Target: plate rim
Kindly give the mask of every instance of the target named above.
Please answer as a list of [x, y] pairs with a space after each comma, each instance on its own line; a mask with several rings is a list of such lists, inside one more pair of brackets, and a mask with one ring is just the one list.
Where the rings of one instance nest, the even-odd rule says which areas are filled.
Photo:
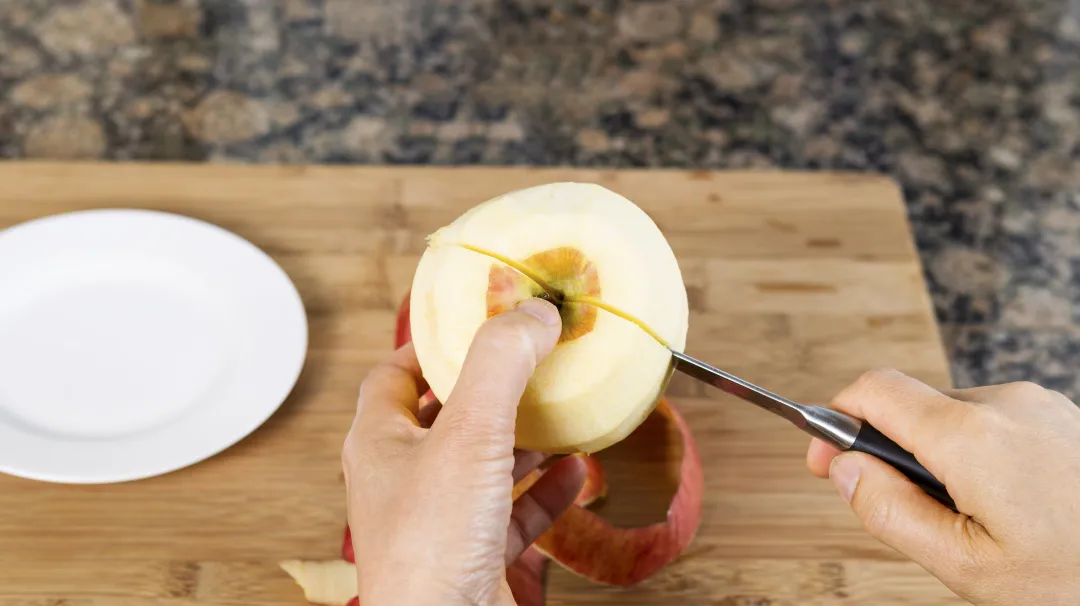
[[153, 470], [116, 473], [53, 473], [27, 469], [7, 464], [0, 460], [0, 474], [32, 481], [71, 485], [102, 485], [128, 483], [169, 475], [195, 466], [218, 456], [253, 435], [277, 413], [293, 394], [307, 365], [310, 345], [310, 324], [307, 307], [302, 294], [293, 279], [273, 256], [240, 234], [210, 221], [177, 212], [146, 208], [100, 207], [62, 211], [25, 220], [0, 229], [0, 244], [14, 233], [29, 229], [42, 228], [61, 221], [78, 221], [84, 217], [135, 216], [165, 223], [182, 224], [185, 229], [201, 230], [232, 245], [246, 248], [278, 276], [291, 295], [289, 305], [296, 313], [296, 328], [299, 333], [296, 345], [296, 361], [283, 384], [287, 386], [273, 404], [260, 407], [261, 414], [253, 415], [242, 431], [233, 432], [214, 447], [192, 452], [191, 456], [178, 456], [166, 464], [150, 466]]

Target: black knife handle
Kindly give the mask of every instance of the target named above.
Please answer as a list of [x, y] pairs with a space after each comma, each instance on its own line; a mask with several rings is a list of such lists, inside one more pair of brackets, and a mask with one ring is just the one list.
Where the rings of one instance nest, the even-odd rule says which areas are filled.
[[867, 453], [891, 465], [902, 473], [940, 503], [957, 512], [955, 504], [944, 485], [916, 460], [914, 456], [902, 448], [889, 438], [864, 421], [861, 428], [849, 450]]

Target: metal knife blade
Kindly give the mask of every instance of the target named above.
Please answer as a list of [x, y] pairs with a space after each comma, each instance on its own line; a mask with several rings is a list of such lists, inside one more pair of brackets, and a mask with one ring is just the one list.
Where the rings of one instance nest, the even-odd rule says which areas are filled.
[[821, 439], [843, 450], [850, 448], [855, 442], [862, 427], [862, 421], [825, 407], [801, 405], [683, 353], [671, 350], [676, 370], [762, 408], [787, 420], [808, 434]]
[[675, 369], [703, 382], [758, 406], [787, 420], [808, 434], [821, 439], [843, 451], [854, 450], [870, 454], [895, 467], [939, 502], [956, 512], [956, 505], [945, 486], [908, 452], [868, 423], [838, 411], [823, 407], [798, 404], [680, 352], [671, 350]]
[[676, 369], [690, 376], [783, 417], [801, 428], [805, 426], [806, 420], [800, 405], [705, 363], [680, 352], [672, 351]]

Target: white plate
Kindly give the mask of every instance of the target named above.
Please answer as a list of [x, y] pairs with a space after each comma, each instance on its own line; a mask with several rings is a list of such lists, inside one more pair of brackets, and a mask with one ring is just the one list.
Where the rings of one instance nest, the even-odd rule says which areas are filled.
[[0, 472], [40, 480], [70, 483], [105, 483], [140, 479], [184, 468], [224, 450], [255, 430], [278, 408], [294, 386], [306, 358], [308, 331], [303, 303], [291, 280], [273, 260], [246, 240], [215, 226], [178, 215], [138, 210], [98, 210], [57, 215], [21, 224], [0, 232]]

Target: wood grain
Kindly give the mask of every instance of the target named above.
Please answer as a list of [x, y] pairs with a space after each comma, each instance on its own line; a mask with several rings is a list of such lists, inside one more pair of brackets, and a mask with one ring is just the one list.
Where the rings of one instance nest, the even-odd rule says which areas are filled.
[[[275, 564], [283, 558], [337, 558], [345, 518], [339, 456], [361, 379], [392, 347], [396, 307], [407, 289], [427, 235], [479, 201], [509, 190], [556, 180], [593, 181], [618, 191], [641, 205], [664, 230], [683, 266], [692, 308], [688, 351], [799, 401], [822, 403], [869, 366], [892, 365], [942, 388], [951, 383], [898, 189], [877, 176], [766, 172], [608, 171], [510, 168], [273, 167], [202, 165], [9, 163], [0, 166], [0, 227], [58, 212], [105, 207], [151, 208], [194, 216], [232, 230], [273, 255], [297, 283], [310, 316], [311, 342], [307, 365], [292, 396], [263, 427], [218, 457], [163, 477], [111, 486], [58, 486], [0, 476], [0, 606], [63, 604], [94, 606], [249, 604], [304, 604], [301, 592]], [[828, 483], [811, 478], [803, 463], [808, 438], [779, 419], [678, 376], [668, 391], [696, 434], [705, 465], [706, 495], [701, 529], [684, 557], [642, 585], [629, 589], [595, 586], [553, 566], [549, 575], [549, 604], [704, 604], [728, 606], [943, 605], [961, 603], [924, 571], [866, 536]], [[636, 436], [600, 455], [608, 465], [612, 493], [600, 510], [618, 524], [645, 523], [661, 518], [673, 487], [665, 457], [679, 452], [676, 442], [648, 423]]]

